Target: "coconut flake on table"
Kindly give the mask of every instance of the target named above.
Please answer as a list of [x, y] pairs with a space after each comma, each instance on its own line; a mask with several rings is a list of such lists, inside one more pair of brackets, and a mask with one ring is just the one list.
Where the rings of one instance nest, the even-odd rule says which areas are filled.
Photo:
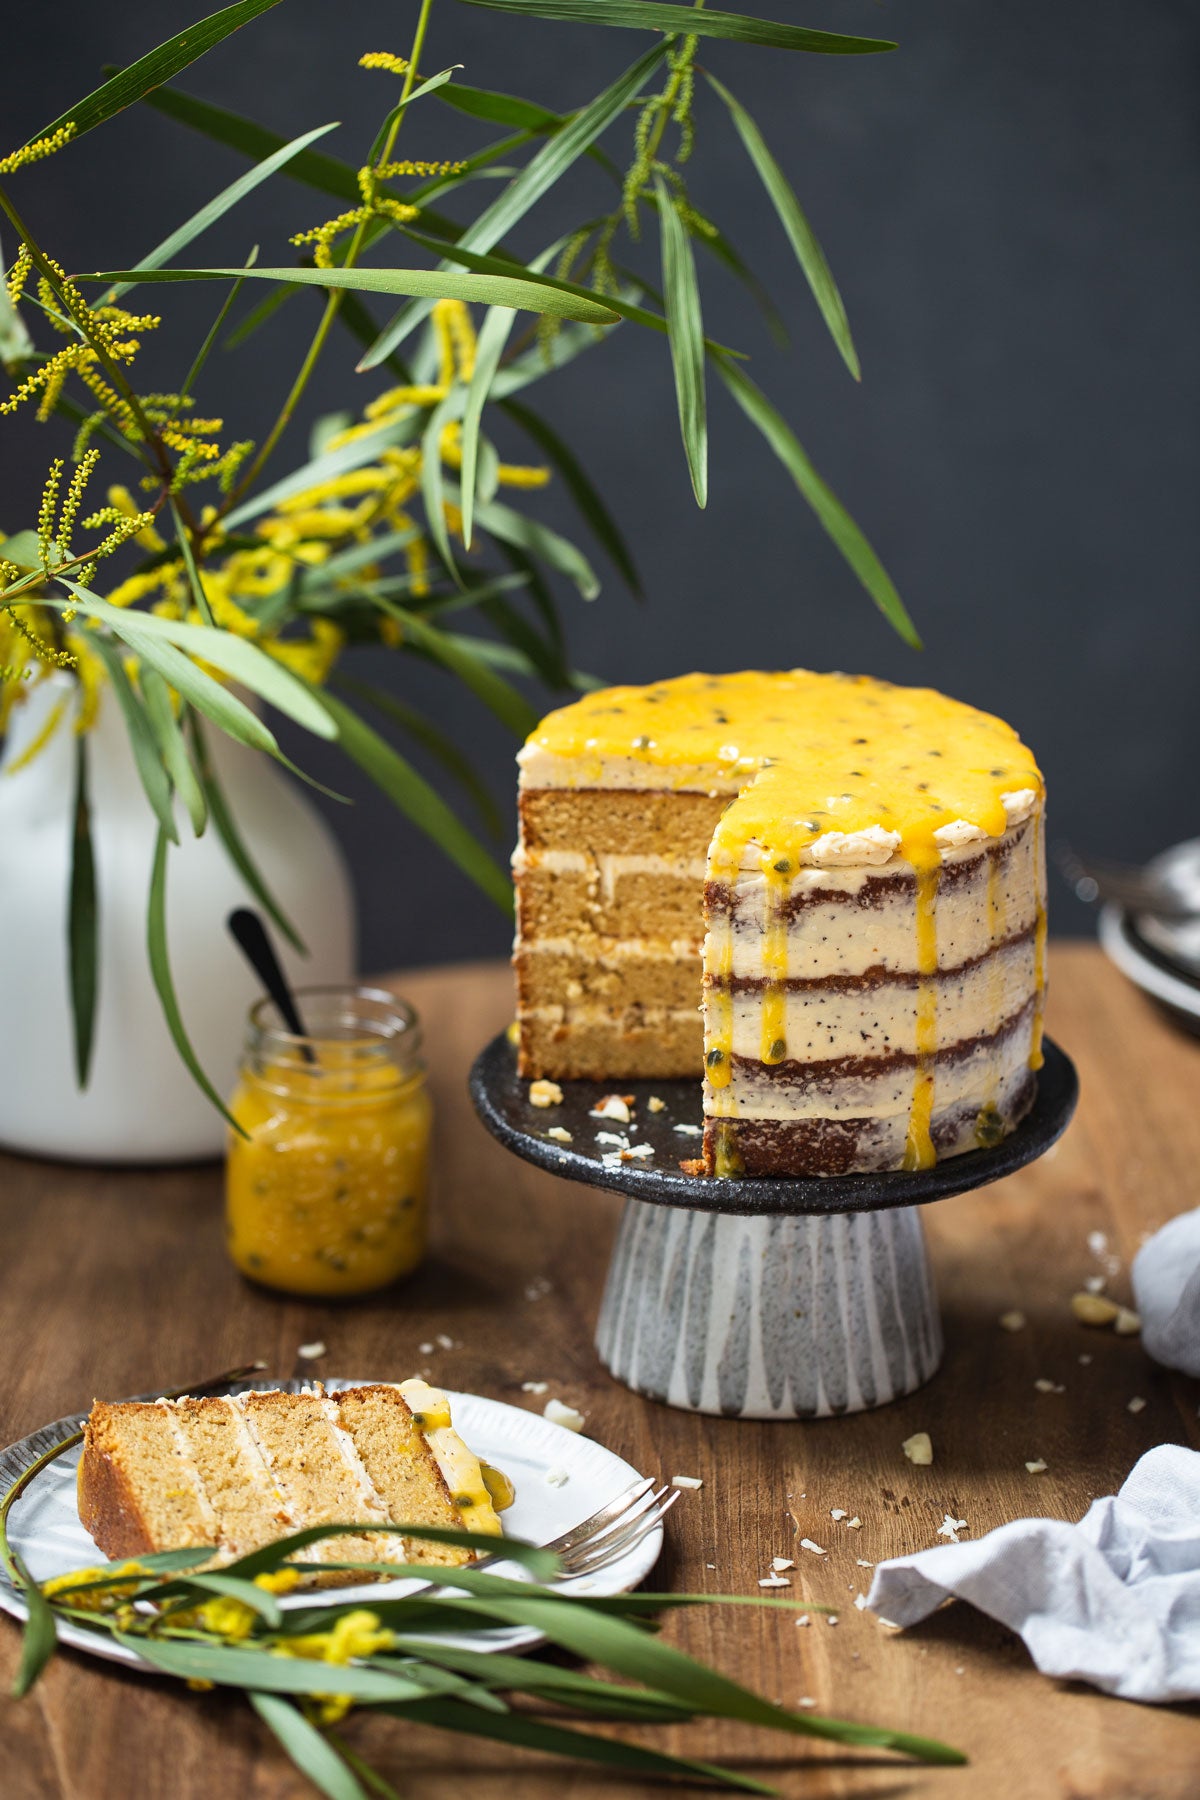
[[938, 1529], [938, 1536], [945, 1537], [952, 1542], [959, 1543], [959, 1532], [970, 1529], [965, 1519], [955, 1519], [951, 1514], [945, 1513], [942, 1525]]
[[671, 1128], [678, 1134], [697, 1137], [702, 1135], [702, 1128], [693, 1124], [685, 1123], [677, 1123]]
[[808, 1537], [803, 1537], [800, 1541], [800, 1546], [812, 1553], [823, 1556], [827, 1554], [826, 1550]]
[[790, 1588], [791, 1582], [784, 1576], [777, 1574], [771, 1574], [758, 1580], [757, 1585], [761, 1588], [775, 1589], [780, 1588]]
[[544, 1478], [546, 1484], [556, 1488], [560, 1488], [566, 1485], [570, 1479], [570, 1472], [561, 1466], [556, 1466], [548, 1470]]
[[550, 1422], [574, 1432], [581, 1432], [586, 1417], [576, 1409], [555, 1398], [551, 1398], [546, 1404], [543, 1410], [543, 1416]]
[[327, 1355], [327, 1346], [321, 1340], [299, 1346], [297, 1353], [302, 1360], [316, 1360]]
[[1007, 1331], [1014, 1333], [1023, 1329], [1027, 1322], [1024, 1313], [1015, 1308], [1000, 1315], [998, 1321], [999, 1325]]
[[703, 1486], [703, 1478], [677, 1474], [672, 1477], [672, 1486], [679, 1489], [698, 1490]]
[[904, 1454], [913, 1465], [926, 1466], [933, 1463], [933, 1449], [930, 1434], [923, 1431], [912, 1434], [901, 1445]]

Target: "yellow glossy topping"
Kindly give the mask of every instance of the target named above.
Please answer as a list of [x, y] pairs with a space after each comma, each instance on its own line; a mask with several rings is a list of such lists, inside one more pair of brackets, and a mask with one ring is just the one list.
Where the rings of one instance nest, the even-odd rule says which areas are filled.
[[528, 742], [558, 757], [590, 759], [624, 758], [664, 772], [668, 786], [681, 769], [713, 763], [746, 783], [721, 820], [713, 845], [717, 860], [736, 868], [748, 843], [755, 843], [766, 867], [783, 858], [795, 862], [814, 841], [828, 832], [857, 833], [873, 826], [900, 835], [900, 854], [915, 864], [936, 853], [935, 832], [961, 819], [998, 838], [1007, 826], [1002, 794], [1043, 787], [1037, 764], [1010, 726], [998, 719], [929, 689], [899, 687], [867, 677], [796, 671], [691, 674], [643, 687], [620, 687], [597, 691], [545, 718]]
[[229, 1105], [247, 1137], [229, 1133], [226, 1170], [226, 1211], [228, 1251], [238, 1268], [259, 1282], [297, 1294], [329, 1296], [358, 1294], [382, 1287], [412, 1270], [423, 1257], [427, 1232], [426, 1185], [432, 1110], [421, 1074], [404, 1079], [390, 1062], [361, 1066], [348, 1050], [323, 1044], [316, 1071], [290, 1063], [271, 1064], [259, 1074], [245, 1073]]
[[399, 1390], [412, 1411], [416, 1422], [441, 1471], [454, 1504], [462, 1516], [463, 1527], [468, 1530], [493, 1535], [502, 1535], [502, 1529], [490, 1488], [479, 1460], [452, 1428], [450, 1406], [445, 1394], [417, 1377], [399, 1383]]

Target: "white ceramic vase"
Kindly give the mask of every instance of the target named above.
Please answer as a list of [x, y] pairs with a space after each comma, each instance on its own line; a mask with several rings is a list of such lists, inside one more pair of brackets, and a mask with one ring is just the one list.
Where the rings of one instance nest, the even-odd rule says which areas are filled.
[[[179, 1162], [215, 1156], [223, 1150], [224, 1124], [182, 1065], [165, 1024], [147, 964], [145, 913], [157, 830], [138, 777], [117, 702], [106, 692], [88, 742], [91, 815], [99, 916], [99, 975], [93, 1058], [87, 1090], [76, 1088], [67, 967], [67, 912], [76, 739], [68, 717], [28, 767], [13, 768], [65, 691], [73, 708], [74, 682], [62, 675], [43, 682], [13, 712], [0, 773], [0, 1142], [10, 1149], [53, 1157], [113, 1163]], [[355, 971], [353, 891], [342, 855], [326, 825], [293, 781], [269, 757], [243, 747], [210, 726], [207, 737], [215, 773], [263, 878], [311, 952], [303, 958], [276, 935], [281, 958], [295, 984], [344, 983]], [[211, 822], [198, 840], [180, 808], [180, 844], [169, 851], [166, 932], [180, 1009], [202, 1066], [223, 1096], [232, 1089], [246, 1015], [260, 989], [224, 928], [231, 907], [254, 904]]]

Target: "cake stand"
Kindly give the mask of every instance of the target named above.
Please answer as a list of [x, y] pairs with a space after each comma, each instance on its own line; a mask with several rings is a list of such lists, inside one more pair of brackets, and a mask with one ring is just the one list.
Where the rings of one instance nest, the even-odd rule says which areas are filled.
[[[796, 1179], [696, 1177], [678, 1166], [700, 1154], [701, 1092], [698, 1080], [562, 1082], [563, 1103], [541, 1110], [529, 1101], [529, 1081], [518, 1077], [515, 1048], [502, 1033], [481, 1052], [470, 1074], [470, 1094], [484, 1126], [515, 1155], [566, 1179], [627, 1196], [599, 1315], [595, 1344], [603, 1363], [616, 1378], [640, 1394], [685, 1410], [747, 1418], [819, 1418], [878, 1406], [912, 1391], [934, 1375], [943, 1354], [940, 1321], [917, 1207], [989, 1184], [1035, 1161], [1060, 1138], [1074, 1111], [1079, 1087], [1073, 1063], [1057, 1045], [1046, 1039], [1034, 1106], [1014, 1132], [996, 1146], [948, 1159], [927, 1170]], [[594, 1116], [593, 1108], [615, 1089], [635, 1097], [630, 1124]], [[622, 1159], [622, 1145], [653, 1150]], [[570, 1133], [569, 1142], [552, 1138], [551, 1129]], [[666, 1103], [652, 1112], [651, 1095]]]

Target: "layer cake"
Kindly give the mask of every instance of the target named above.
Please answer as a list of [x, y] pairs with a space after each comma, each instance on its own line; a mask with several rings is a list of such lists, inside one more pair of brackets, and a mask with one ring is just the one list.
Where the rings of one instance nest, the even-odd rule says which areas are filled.
[[520, 1073], [557, 1080], [704, 1077], [704, 1168], [710, 1174], [823, 1174], [916, 1167], [1000, 1140], [1031, 1105], [1040, 1053], [1044, 974], [1044, 787], [1037, 765], [1014, 731], [999, 719], [936, 693], [861, 677], [795, 672], [683, 676], [644, 687], [604, 689], [546, 717], [520, 753], [520, 841], [514, 858]]

